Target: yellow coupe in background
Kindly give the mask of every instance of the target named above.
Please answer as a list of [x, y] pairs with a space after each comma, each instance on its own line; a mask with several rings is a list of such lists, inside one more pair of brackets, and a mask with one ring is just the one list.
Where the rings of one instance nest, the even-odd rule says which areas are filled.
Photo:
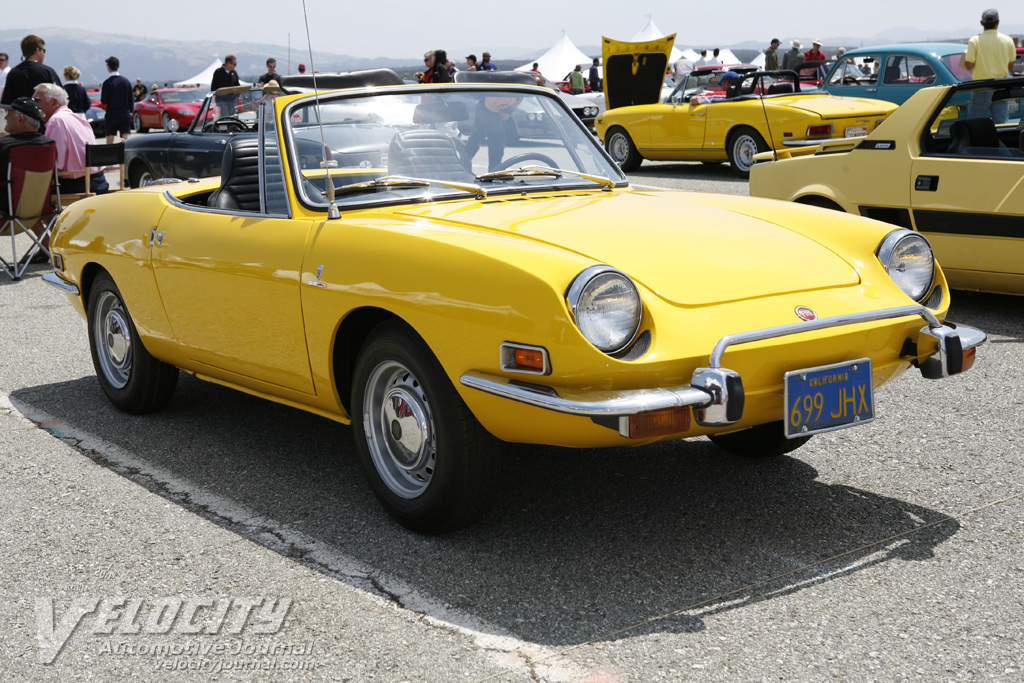
[[953, 288], [1020, 295], [1024, 293], [1024, 157], [1021, 147], [1021, 115], [1024, 111], [1024, 78], [968, 81], [959, 84], [925, 89], [912, 96], [886, 123], [863, 140], [826, 143], [817, 148], [782, 152], [776, 161], [770, 153], [760, 156], [751, 174], [751, 194], [825, 207], [862, 215], [923, 233], [933, 245]]
[[[225, 149], [222, 178], [168, 182], [79, 201], [61, 213], [51, 247], [55, 271], [45, 279], [64, 290], [85, 319], [98, 382], [113, 405], [132, 414], [160, 409], [172, 399], [179, 371], [351, 425], [363, 471], [380, 503], [398, 522], [423, 533], [440, 533], [470, 523], [483, 512], [499, 482], [502, 441], [586, 448], [640, 444], [706, 435], [727, 452], [764, 458], [792, 451], [819, 432], [867, 424], [874, 418], [874, 390], [913, 366], [934, 380], [966, 371], [985, 334], [946, 323], [949, 289], [925, 238], [873, 221], [768, 200], [634, 190], [594, 138], [553, 92], [533, 86], [490, 84], [403, 85], [392, 71], [366, 73], [282, 77], [283, 95], [260, 102], [255, 136], [237, 136]], [[530, 142], [516, 136], [511, 117], [518, 107], [543, 114], [559, 137]]]
[[[897, 108], [896, 104], [870, 99], [837, 97], [815, 90], [802, 90], [798, 75], [792, 71], [760, 72], [752, 67], [720, 67], [695, 70], [680, 81], [665, 102], [659, 102], [654, 83], [660, 86], [665, 61], [652, 58], [665, 48], [661, 43], [619, 43], [605, 39], [604, 53], [608, 110], [598, 116], [594, 128], [613, 159], [626, 171], [636, 170], [644, 160], [728, 161], [737, 177], [748, 178], [754, 155], [767, 150], [816, 145], [826, 140], [859, 137], [869, 134]], [[723, 75], [735, 73], [739, 80], [722, 82]]]

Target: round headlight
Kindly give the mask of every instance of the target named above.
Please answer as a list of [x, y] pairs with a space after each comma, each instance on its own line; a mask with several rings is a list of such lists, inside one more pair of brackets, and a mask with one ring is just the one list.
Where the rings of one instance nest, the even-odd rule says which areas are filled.
[[611, 354], [620, 351], [632, 341], [638, 330], [642, 313], [642, 303], [635, 285], [625, 274], [608, 266], [591, 266], [580, 273], [571, 284], [567, 293], [568, 302], [578, 328], [587, 340], [603, 352]]
[[585, 116], [589, 117], [593, 117], [597, 115], [598, 111], [597, 107], [589, 107], [584, 109]]
[[934, 277], [935, 263], [933, 252], [928, 240], [918, 233], [905, 229], [899, 229], [888, 234], [879, 248], [878, 257], [888, 274], [904, 293], [916, 301], [923, 301], [930, 292]]

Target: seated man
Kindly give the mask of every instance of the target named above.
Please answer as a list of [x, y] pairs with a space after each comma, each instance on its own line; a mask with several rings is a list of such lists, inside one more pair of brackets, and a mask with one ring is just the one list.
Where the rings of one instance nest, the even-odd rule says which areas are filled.
[[[95, 142], [95, 137], [90, 124], [69, 109], [67, 93], [61, 86], [53, 84], [39, 84], [35, 90], [33, 99], [37, 102], [46, 122], [46, 135], [56, 143], [58, 155], [57, 168], [59, 172], [82, 171], [85, 167], [85, 146]], [[85, 191], [85, 172], [79, 172], [67, 177], [59, 177], [61, 193], [80, 193]], [[90, 191], [99, 194], [107, 193], [109, 188], [101, 167], [90, 167]]]
[[[19, 97], [10, 104], [0, 105], [0, 109], [6, 110], [5, 119], [7, 135], [0, 138], [0, 214], [7, 214], [10, 210], [8, 203], [8, 188], [9, 150], [16, 145], [53, 145], [54, 141], [39, 132], [43, 121], [43, 114], [38, 105], [29, 97]], [[44, 263], [47, 259], [46, 254], [39, 251], [32, 260], [33, 263]], [[31, 227], [33, 232], [38, 236], [42, 234], [45, 227], [40, 221]], [[48, 239], [43, 242], [44, 246], [48, 244]]]
[[[467, 169], [472, 170], [472, 161], [477, 152], [486, 140], [488, 150], [488, 171], [494, 171], [501, 163], [507, 141], [515, 139], [514, 123], [511, 119], [512, 111], [520, 104], [520, 97], [502, 97], [488, 96], [475, 107], [475, 122], [473, 130], [466, 143], [462, 156], [462, 163]], [[510, 132], [509, 126], [514, 127]]]
[[738, 94], [738, 89], [740, 81], [740, 76], [737, 72], [729, 70], [723, 73], [717, 81], [702, 92], [695, 94], [691, 100], [694, 104], [708, 104], [729, 98], [734, 97]]

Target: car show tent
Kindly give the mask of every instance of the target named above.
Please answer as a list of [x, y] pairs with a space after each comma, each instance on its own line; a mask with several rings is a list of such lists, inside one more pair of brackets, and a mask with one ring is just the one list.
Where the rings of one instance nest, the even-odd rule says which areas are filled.
[[577, 64], [584, 65], [584, 71], [588, 70], [593, 58], [579, 50], [563, 30], [562, 37], [546, 52], [542, 56], [516, 68], [516, 71], [527, 72], [531, 70], [535, 61], [538, 65], [538, 69], [549, 81], [560, 81], [575, 68]]
[[[645, 26], [628, 41], [631, 42], [645, 42], [658, 39], [665, 36], [654, 23], [652, 15], [645, 15], [647, 22]], [[669, 64], [674, 64], [676, 61], [684, 56], [694, 61], [699, 58], [699, 54], [690, 50], [682, 51], [673, 46], [669, 56]]]
[[[174, 87], [200, 87], [209, 88], [212, 81], [213, 74], [215, 70], [223, 65], [223, 61], [219, 58], [215, 57], [212, 63], [202, 71], [194, 76], [174, 83]], [[240, 85], [250, 85], [250, 83], [245, 81], [240, 80]]]

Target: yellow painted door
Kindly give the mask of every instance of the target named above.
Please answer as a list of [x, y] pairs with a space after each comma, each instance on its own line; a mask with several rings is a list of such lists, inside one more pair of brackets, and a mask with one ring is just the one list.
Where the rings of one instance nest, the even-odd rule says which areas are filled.
[[223, 370], [295, 390], [314, 393], [301, 312], [299, 278], [310, 222], [285, 219], [208, 213], [172, 206], [163, 214], [153, 244], [153, 267], [163, 303], [177, 340], [189, 358]]
[[658, 116], [652, 118], [650, 128], [650, 149], [655, 150], [694, 150], [702, 148], [709, 104], [680, 103], [675, 105], [664, 104], [659, 106]]

